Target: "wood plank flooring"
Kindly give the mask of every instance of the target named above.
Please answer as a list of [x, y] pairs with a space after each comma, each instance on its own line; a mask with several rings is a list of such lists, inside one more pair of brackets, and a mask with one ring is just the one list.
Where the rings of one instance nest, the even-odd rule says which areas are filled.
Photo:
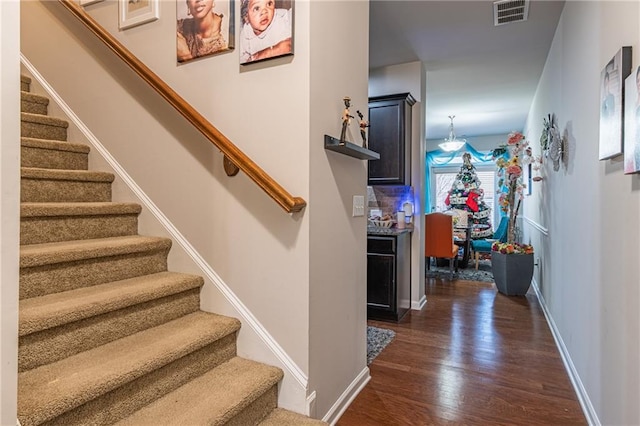
[[457, 280], [452, 282], [430, 279], [426, 283], [427, 305], [420, 312], [412, 311], [398, 324], [369, 320], [369, 325], [396, 330], [396, 339], [370, 364], [371, 380], [339, 420], [337, 426], [396, 425], [582, 425], [587, 424], [539, 304], [532, 289], [526, 297], [509, 297], [499, 294], [490, 283]]

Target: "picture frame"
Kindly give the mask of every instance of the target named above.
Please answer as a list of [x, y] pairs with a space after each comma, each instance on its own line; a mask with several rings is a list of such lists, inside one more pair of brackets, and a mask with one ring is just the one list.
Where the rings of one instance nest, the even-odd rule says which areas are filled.
[[119, 0], [119, 29], [123, 30], [151, 22], [159, 19], [159, 0]]
[[[204, 1], [191, 6], [183, 0], [176, 0], [176, 31], [177, 35], [176, 48], [176, 58], [178, 63], [184, 63], [196, 59], [215, 55], [233, 50], [235, 45], [235, 13], [234, 0], [228, 0]], [[203, 28], [208, 34], [200, 34]]]
[[239, 46], [240, 65], [246, 65], [281, 57], [294, 55], [294, 0], [276, 0], [272, 3], [271, 12], [265, 15], [263, 11], [254, 8], [266, 3], [258, 0], [238, 0], [241, 2]]
[[526, 187], [524, 191], [524, 195], [528, 196], [532, 195], [533, 179], [532, 164], [530, 163], [528, 164], [527, 164], [524, 170], [525, 170], [525, 175]]
[[623, 153], [624, 113], [624, 82], [631, 72], [631, 46], [626, 46], [621, 48], [611, 60], [606, 64], [601, 73], [600, 84], [600, 108], [599, 151], [599, 160], [605, 160], [615, 157]]
[[625, 102], [624, 129], [624, 161], [624, 174], [640, 173], [640, 66], [629, 75], [625, 81]]

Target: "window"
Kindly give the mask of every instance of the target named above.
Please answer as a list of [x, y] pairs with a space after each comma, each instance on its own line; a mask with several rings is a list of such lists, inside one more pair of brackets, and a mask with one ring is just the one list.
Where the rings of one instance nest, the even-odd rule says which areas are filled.
[[[462, 163], [461, 157], [457, 157], [448, 164], [443, 166], [432, 166], [432, 173], [433, 177], [431, 187], [432, 200], [434, 211], [444, 211], [449, 207], [445, 205], [445, 200], [460, 170]], [[495, 167], [493, 164], [489, 165], [479, 165], [472, 160], [472, 164], [476, 167], [476, 174], [481, 183], [481, 188], [484, 192], [483, 200], [491, 209], [491, 222], [494, 230], [500, 220], [499, 211], [497, 207], [495, 196]]]

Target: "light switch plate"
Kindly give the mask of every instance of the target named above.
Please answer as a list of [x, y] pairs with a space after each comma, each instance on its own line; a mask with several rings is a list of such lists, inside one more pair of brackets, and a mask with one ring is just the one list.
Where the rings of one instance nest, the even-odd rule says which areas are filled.
[[353, 212], [352, 217], [364, 216], [364, 196], [360, 195], [354, 195], [353, 198]]

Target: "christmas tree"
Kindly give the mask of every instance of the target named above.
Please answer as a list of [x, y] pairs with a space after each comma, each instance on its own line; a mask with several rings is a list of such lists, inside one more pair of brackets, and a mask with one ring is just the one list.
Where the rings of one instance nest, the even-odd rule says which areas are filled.
[[468, 224], [471, 228], [471, 239], [490, 238], [493, 234], [491, 223], [491, 209], [486, 204], [483, 199], [484, 193], [480, 187], [481, 183], [476, 173], [475, 168], [471, 162], [471, 157], [469, 153], [463, 153], [463, 164], [460, 169], [445, 200], [445, 204], [451, 209], [456, 209], [465, 211], [469, 213]]

